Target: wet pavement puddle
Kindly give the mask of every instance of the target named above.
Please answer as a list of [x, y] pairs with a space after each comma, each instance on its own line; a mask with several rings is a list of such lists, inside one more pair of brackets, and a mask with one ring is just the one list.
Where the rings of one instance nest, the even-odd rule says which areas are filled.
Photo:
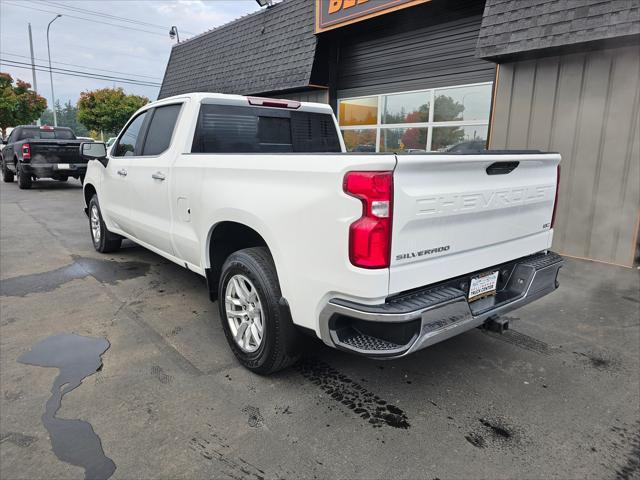
[[69, 265], [45, 272], [8, 278], [0, 281], [0, 296], [24, 296], [31, 293], [49, 292], [70, 281], [91, 276], [100, 282], [112, 284], [119, 281], [146, 275], [150, 267], [148, 263], [133, 261], [120, 262], [112, 260], [97, 259], [72, 255], [73, 262]]
[[115, 463], [105, 455], [101, 442], [90, 423], [81, 420], [56, 418], [56, 414], [61, 405], [62, 397], [82, 384], [83, 379], [91, 375], [102, 368], [102, 354], [111, 346], [106, 339], [62, 333], [44, 339], [18, 358], [18, 362], [29, 365], [58, 368], [59, 374], [54, 381], [51, 391], [52, 395], [47, 401], [42, 421], [49, 434], [54, 454], [62, 461], [85, 468], [85, 479], [98, 480], [108, 479], [116, 469]]

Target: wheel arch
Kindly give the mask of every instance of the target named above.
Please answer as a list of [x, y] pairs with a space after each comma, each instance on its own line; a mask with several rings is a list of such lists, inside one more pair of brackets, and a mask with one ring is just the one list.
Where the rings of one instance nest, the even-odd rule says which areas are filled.
[[89, 211], [88, 210], [89, 203], [92, 197], [97, 194], [97, 191], [94, 185], [90, 183], [85, 183], [84, 187], [83, 192], [85, 203], [85, 212]]

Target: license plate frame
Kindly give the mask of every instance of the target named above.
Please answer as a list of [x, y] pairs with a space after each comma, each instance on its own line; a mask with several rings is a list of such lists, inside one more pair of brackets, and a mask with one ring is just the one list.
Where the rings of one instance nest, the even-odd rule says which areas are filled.
[[472, 302], [479, 299], [495, 295], [496, 294], [499, 271], [495, 270], [473, 276], [470, 280], [468, 296], [468, 301]]
[[66, 163], [58, 163], [57, 165], [57, 169], [62, 170], [67, 170], [71, 169], [71, 168], [70, 164]]

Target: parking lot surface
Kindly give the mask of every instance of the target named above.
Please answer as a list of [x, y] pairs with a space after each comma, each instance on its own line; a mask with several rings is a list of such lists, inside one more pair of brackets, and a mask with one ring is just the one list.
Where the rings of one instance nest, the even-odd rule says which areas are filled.
[[[61, 461], [52, 446], [44, 405], [61, 390], [53, 384], [59, 370], [18, 362], [38, 355], [32, 348], [58, 333], [103, 338], [109, 342], [100, 371], [83, 373], [81, 385], [63, 396], [55, 421], [82, 420], [73, 424], [89, 436], [84, 446], [74, 446], [74, 453], [91, 458], [94, 437], [99, 437], [105, 457], [114, 463], [113, 478], [227, 478], [257, 480], [271, 478], [532, 478], [632, 479], [640, 476], [640, 365], [639, 276], [637, 270], [568, 259], [560, 274], [560, 290], [510, 315], [510, 330], [501, 336], [476, 329], [398, 361], [374, 361], [335, 351], [311, 340], [305, 356], [297, 366], [267, 378], [255, 375], [240, 367], [229, 349], [219, 323], [217, 305], [209, 302], [203, 279], [128, 241], [117, 254], [101, 255], [92, 249], [79, 183], [38, 180], [31, 191], [18, 190], [17, 184], [1, 184], [0, 399], [0, 476], [4, 479], [83, 478], [82, 459]], [[63, 343], [70, 335], [52, 339], [58, 354], [77, 345]], [[88, 366], [98, 366], [100, 351], [87, 355]], [[107, 344], [95, 339], [99, 351]]]

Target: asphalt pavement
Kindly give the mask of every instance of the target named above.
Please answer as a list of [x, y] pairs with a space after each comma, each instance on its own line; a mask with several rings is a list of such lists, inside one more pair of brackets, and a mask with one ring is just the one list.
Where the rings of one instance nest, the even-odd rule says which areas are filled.
[[[501, 335], [476, 329], [398, 361], [373, 361], [333, 350], [313, 340], [299, 365], [269, 377], [256, 376], [240, 366], [229, 349], [220, 325], [216, 305], [208, 300], [204, 279], [128, 241], [115, 254], [101, 255], [93, 250], [79, 182], [38, 181], [30, 191], [19, 190], [17, 184], [0, 184], [0, 477], [4, 479], [83, 479], [85, 464], [92, 464], [95, 478], [227, 478], [253, 480], [277, 478], [532, 479], [628, 479], [640, 477], [640, 276], [638, 270], [568, 259], [560, 274], [560, 290], [510, 315], [510, 330]], [[65, 364], [68, 352], [85, 349], [82, 366]], [[54, 363], [39, 362], [41, 347], [58, 354]], [[51, 416], [52, 402], [61, 399], [59, 411]], [[79, 433], [64, 436], [66, 425]]]

